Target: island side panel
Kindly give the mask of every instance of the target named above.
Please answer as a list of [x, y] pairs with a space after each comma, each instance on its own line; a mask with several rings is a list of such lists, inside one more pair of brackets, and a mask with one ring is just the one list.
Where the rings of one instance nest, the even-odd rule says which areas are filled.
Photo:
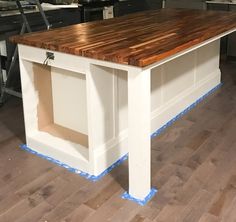
[[[166, 63], [151, 69], [151, 133], [153, 133], [200, 98], [216, 86], [220, 84], [221, 80], [221, 73], [219, 67], [219, 59], [220, 41], [218, 40], [206, 45]], [[127, 137], [128, 105], [127, 99], [128, 95], [127, 91], [128, 87], [127, 82], [127, 72], [121, 70], [117, 70], [118, 94], [117, 92], [118, 102], [118, 126], [119, 137]]]
[[[46, 157], [49, 157], [62, 163], [88, 173], [89, 165], [88, 158], [87, 138], [88, 136], [79, 132], [54, 123], [52, 94], [51, 71], [51, 67], [43, 65], [40, 60], [39, 63], [24, 59], [24, 54], [30, 53], [27, 48], [22, 47], [20, 51], [20, 61], [21, 77], [24, 113], [26, 137], [26, 143], [29, 148]], [[34, 48], [30, 48], [32, 55], [35, 53]]]

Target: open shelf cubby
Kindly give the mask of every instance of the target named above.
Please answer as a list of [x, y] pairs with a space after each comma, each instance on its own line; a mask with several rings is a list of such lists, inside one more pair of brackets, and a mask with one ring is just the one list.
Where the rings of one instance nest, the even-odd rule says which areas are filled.
[[88, 143], [86, 113], [86, 95], [85, 75], [55, 68], [49, 67], [34, 63], [33, 67], [34, 73], [34, 84], [38, 94], [38, 104], [37, 108], [38, 124], [38, 130], [46, 132], [53, 136], [79, 144], [85, 147], [88, 147]]

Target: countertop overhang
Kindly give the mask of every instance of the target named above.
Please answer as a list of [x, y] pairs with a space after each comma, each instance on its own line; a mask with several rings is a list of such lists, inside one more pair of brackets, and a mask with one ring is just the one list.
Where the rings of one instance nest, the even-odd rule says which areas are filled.
[[47, 31], [33, 33], [12, 37], [11, 40], [16, 43], [80, 56], [101, 60], [141, 67], [145, 67], [194, 46], [214, 37], [236, 29], [236, 12], [223, 12], [181, 9], [162, 9], [142, 12], [107, 20], [85, 23], [56, 29]]

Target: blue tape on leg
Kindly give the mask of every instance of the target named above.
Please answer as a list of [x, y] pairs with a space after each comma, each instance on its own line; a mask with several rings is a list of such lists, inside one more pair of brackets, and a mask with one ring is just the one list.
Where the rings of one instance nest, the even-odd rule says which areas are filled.
[[125, 199], [130, 200], [137, 203], [142, 206], [146, 205], [158, 191], [157, 189], [153, 188], [152, 188], [147, 196], [143, 199], [138, 199], [134, 197], [133, 197], [127, 192], [126, 191], [123, 195], [122, 193], [122, 198]]

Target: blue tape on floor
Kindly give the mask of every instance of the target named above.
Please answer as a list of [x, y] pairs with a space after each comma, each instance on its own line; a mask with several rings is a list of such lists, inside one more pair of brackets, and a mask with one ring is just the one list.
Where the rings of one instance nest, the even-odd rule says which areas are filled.
[[222, 86], [222, 83], [219, 84], [215, 87], [212, 89], [207, 93], [201, 97], [195, 102], [188, 107], [180, 113], [175, 117], [169, 121], [164, 125], [153, 133], [151, 136], [151, 138], [153, 138], [161, 134], [165, 129], [171, 125], [176, 121], [179, 119], [188, 112], [196, 106], [208, 96], [214, 92], [215, 91]]
[[[79, 175], [91, 181], [97, 181], [107, 174], [113, 169], [118, 166], [122, 163], [128, 158], [128, 153], [113, 164], [98, 176], [91, 175], [89, 174], [74, 168], [60, 161], [48, 156], [46, 156], [31, 149], [24, 144], [22, 145], [19, 146], [24, 150], [36, 155], [53, 163], [58, 165], [59, 166], [63, 167], [69, 171]], [[153, 138], [159, 135], [169, 126], [171, 125], [181, 117], [193, 108], [199, 103], [216, 90], [221, 87], [222, 83], [221, 83], [215, 87], [187, 108], [160, 128], [154, 132], [151, 136], [151, 138]], [[155, 193], [153, 188], [148, 196], [151, 195], [155, 195], [156, 191]], [[127, 198], [125, 199], [131, 198], [128, 193], [126, 193], [122, 196], [127, 196]], [[139, 203], [141, 204], [143, 200]], [[152, 196], [151, 197], [146, 199], [150, 199]]]
[[149, 201], [158, 191], [157, 189], [153, 188], [152, 188], [147, 196], [143, 199], [138, 199], [134, 197], [133, 197], [127, 192], [126, 191], [123, 195], [122, 193], [122, 198], [125, 199], [130, 200], [137, 203], [142, 206], [146, 205]]
[[66, 164], [51, 157], [44, 155], [33, 150], [28, 147], [24, 144], [19, 147], [26, 151], [38, 156], [51, 162], [66, 169], [71, 172], [79, 175], [89, 180], [94, 182], [99, 180], [104, 176], [107, 174], [113, 169], [122, 163], [128, 158], [128, 154], [127, 154], [121, 158], [113, 164], [103, 172], [99, 175], [97, 176], [91, 175], [89, 174], [72, 167]]

